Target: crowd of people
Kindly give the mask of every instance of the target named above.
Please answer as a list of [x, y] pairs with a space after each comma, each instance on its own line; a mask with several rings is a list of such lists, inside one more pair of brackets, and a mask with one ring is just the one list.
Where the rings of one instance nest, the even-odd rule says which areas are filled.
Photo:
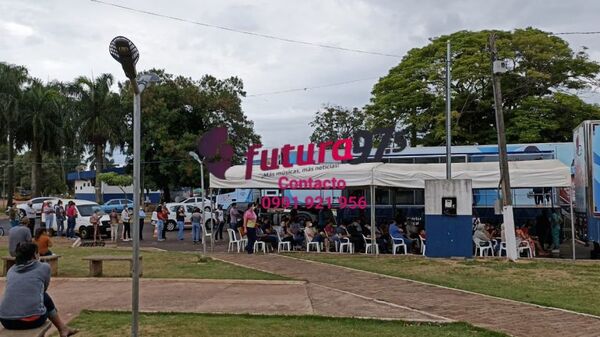
[[[242, 238], [248, 239], [245, 249], [248, 254], [254, 253], [254, 242], [263, 241], [269, 251], [277, 251], [280, 242], [289, 242], [290, 247], [295, 250], [305, 250], [308, 243], [316, 243], [326, 251], [339, 251], [341, 243], [351, 243], [354, 252], [364, 252], [367, 244], [372, 243], [371, 227], [363, 217], [356, 217], [350, 220], [344, 220], [338, 224], [331, 210], [325, 207], [319, 212], [315, 225], [312, 220], [303, 218], [293, 209], [289, 215], [284, 215], [278, 225], [274, 225], [270, 216], [261, 216], [257, 215], [256, 205], [252, 202], [245, 211], [240, 211], [235, 203], [229, 210], [229, 227]], [[393, 244], [405, 243], [407, 253], [420, 253], [426, 238], [425, 230], [421, 228], [413, 232], [408, 231], [406, 222], [400, 218], [380, 223], [375, 226], [375, 243], [380, 253], [392, 253]]]
[[[544, 257], [551, 256], [551, 251], [560, 249], [561, 237], [561, 227], [563, 223], [562, 219], [557, 209], [551, 209], [549, 213], [545, 208], [535, 220], [528, 219], [523, 223], [515, 226], [515, 234], [517, 247], [529, 247], [533, 256], [537, 256]], [[500, 255], [502, 246], [506, 241], [505, 229], [503, 224], [497, 226], [487, 223], [483, 223], [476, 217], [473, 224], [473, 241], [482, 248], [491, 247], [495, 255]]]

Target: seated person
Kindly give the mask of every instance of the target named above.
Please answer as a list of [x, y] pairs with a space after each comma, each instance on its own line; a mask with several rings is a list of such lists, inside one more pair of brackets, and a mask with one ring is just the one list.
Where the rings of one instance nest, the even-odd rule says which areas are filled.
[[52, 247], [52, 242], [47, 234], [46, 229], [44, 228], [38, 228], [36, 231], [35, 238], [34, 236], [34, 241], [38, 246], [38, 252], [40, 256], [48, 256], [52, 255], [52, 253], [49, 249], [49, 247]]
[[276, 233], [274, 233], [270, 222], [266, 221], [259, 225], [256, 230], [257, 236], [257, 240], [262, 241], [270, 245], [273, 251], [277, 250], [278, 240]]
[[362, 234], [362, 229], [360, 225], [356, 220], [349, 225], [346, 226], [347, 231], [349, 235], [350, 240], [354, 246], [355, 250], [359, 252], [364, 250], [365, 248], [365, 243]]
[[16, 249], [19, 244], [25, 242], [31, 242], [32, 240], [31, 232], [28, 226], [29, 224], [29, 219], [26, 217], [22, 217], [21, 221], [19, 226], [13, 227], [9, 230], [9, 252], [10, 256], [15, 257], [16, 255]]
[[299, 222], [295, 221], [293, 221], [289, 227], [289, 234], [293, 237], [293, 242], [292, 240], [294, 246], [302, 246], [304, 242], [304, 236], [302, 228]]
[[304, 231], [306, 235], [308, 242], [315, 242], [322, 243], [324, 240], [323, 236], [319, 233], [317, 229], [315, 228], [310, 220], [305, 221], [305, 227]]
[[414, 247], [416, 243], [415, 240], [411, 239], [406, 235], [404, 230], [399, 226], [398, 225], [394, 219], [391, 224], [389, 226], [389, 233], [391, 238], [393, 239], [394, 243], [398, 243], [401, 241], [396, 239], [402, 239], [406, 245], [407, 247], [407, 251], [410, 252], [414, 251]]
[[325, 249], [326, 251], [330, 251], [331, 242], [335, 248], [339, 246], [340, 238], [336, 233], [336, 229], [333, 225], [333, 221], [330, 219], [325, 226], [323, 230], [323, 233], [325, 237]]
[[7, 330], [21, 330], [32, 329], [40, 327], [49, 319], [57, 329], [60, 337], [72, 336], [79, 331], [70, 328], [64, 324], [58, 314], [51, 298], [46, 292], [50, 283], [51, 270], [49, 265], [38, 261], [38, 249], [36, 243], [22, 242], [16, 248], [16, 264], [9, 269], [6, 278], [6, 283], [3, 300], [0, 304], [0, 322]]
[[515, 232], [518, 244], [517, 247], [521, 246], [521, 242], [527, 241], [532, 249], [533, 257], [537, 255], [546, 257], [551, 255], [550, 253], [545, 251], [541, 245], [537, 237], [533, 237], [529, 235], [530, 227], [531, 225], [529, 221], [524, 225], [520, 227], [522, 228], [517, 228]]
[[486, 229], [486, 225], [483, 223], [478, 223], [477, 225], [476, 223], [476, 228], [473, 234], [473, 241], [479, 244], [479, 246], [484, 247], [491, 246], [492, 244], [491, 240], [492, 240], [491, 236], [490, 236], [488, 231]]

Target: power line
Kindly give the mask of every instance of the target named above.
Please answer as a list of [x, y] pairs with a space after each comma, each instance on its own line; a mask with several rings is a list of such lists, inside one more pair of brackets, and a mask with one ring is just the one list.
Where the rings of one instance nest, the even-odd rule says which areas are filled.
[[600, 34], [600, 31], [575, 31], [573, 32], [567, 32], [549, 33], [552, 35], [593, 35]]
[[379, 79], [379, 77], [370, 77], [372, 78], [367, 78], [352, 80], [341, 82], [334, 83], [321, 85], [310, 87], [296, 88], [270, 92], [266, 92], [257, 94], [246, 95], [247, 98], [254, 97], [282, 94], [301, 91], [306, 91], [323, 88], [339, 86], [345, 85], [358, 82]]
[[307, 41], [299, 40], [277, 36], [236, 29], [234, 28], [223, 26], [206, 23], [158, 13], [134, 8], [121, 5], [100, 0], [89, 0], [96, 3], [97, 3], [122, 9], [142, 14], [164, 18], [182, 22], [189, 23], [205, 27], [211, 28], [242, 34], [269, 39], [281, 41], [289, 43], [293, 43], [318, 47], [342, 51], [358, 53], [388, 57], [401, 58], [401, 55], [391, 54], [380, 52], [349, 48], [342, 47]]

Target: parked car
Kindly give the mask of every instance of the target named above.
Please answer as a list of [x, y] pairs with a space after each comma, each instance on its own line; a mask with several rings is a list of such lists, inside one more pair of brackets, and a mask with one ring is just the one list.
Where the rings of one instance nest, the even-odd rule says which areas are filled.
[[[61, 199], [65, 208], [69, 201], [74, 201], [78, 214], [76, 219], [75, 232], [83, 239], [90, 238], [93, 234], [93, 227], [89, 220], [95, 210], [100, 210], [101, 218], [100, 234], [106, 236], [110, 236], [110, 232], [111, 230], [109, 222], [109, 218], [107, 214], [104, 214], [100, 205], [94, 202], [86, 200], [70, 199]], [[51, 229], [54, 235], [57, 230], [57, 223], [55, 221]], [[59, 199], [50, 199], [55, 206]], [[65, 219], [64, 227], [66, 232], [67, 222]]]
[[[182, 201], [181, 203], [189, 205], [192, 205], [199, 208], [202, 208], [202, 197], [191, 197]], [[212, 211], [211, 210], [211, 203], [213, 207], [215, 207], [214, 202], [206, 198], [204, 198], [204, 210], [208, 212]]]
[[101, 207], [104, 213], [110, 213], [114, 208], [118, 213], [122, 212], [126, 204], [128, 207], [132, 207], [133, 203], [133, 201], [128, 199], [111, 199], [102, 205]]
[[31, 202], [32, 203], [32, 207], [35, 211], [37, 216], [41, 216], [41, 212], [43, 203], [46, 201], [52, 201], [53, 204], [56, 204], [57, 198], [51, 197], [38, 197], [29, 200], [23, 203], [18, 204], [17, 207], [19, 210], [21, 218], [26, 216], [26, 210], [27, 203]]
[[[193, 212], [196, 207], [200, 208], [201, 207], [190, 204], [178, 203], [166, 203], [165, 205], [169, 212], [168, 221], [166, 225], [167, 231], [173, 231], [177, 229], [176, 213], [179, 207], [183, 206], [185, 211], [185, 215], [184, 228], [191, 228], [191, 216]], [[205, 224], [206, 228], [210, 228], [210, 219], [211, 213], [209, 212], [211, 208], [204, 208], [207, 209], [205, 217]], [[213, 214], [213, 221], [217, 221], [216, 214]]]

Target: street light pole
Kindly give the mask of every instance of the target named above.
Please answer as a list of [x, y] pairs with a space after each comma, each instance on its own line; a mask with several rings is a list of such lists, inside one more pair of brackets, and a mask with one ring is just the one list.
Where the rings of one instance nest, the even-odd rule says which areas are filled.
[[147, 86], [154, 82], [158, 82], [159, 78], [156, 74], [149, 73], [141, 75], [138, 80], [135, 66], [139, 58], [139, 53], [136, 46], [129, 40], [121, 35], [113, 39], [109, 46], [109, 51], [112, 57], [121, 64], [126, 76], [129, 78], [134, 93], [133, 110], [133, 175], [134, 179], [133, 184], [133, 198], [134, 206], [132, 230], [133, 239], [132, 266], [132, 316], [131, 337], [138, 337], [139, 325], [139, 246], [139, 207], [142, 205], [141, 200], [141, 132], [141, 94]]
[[[193, 159], [199, 163], [201, 172], [201, 195], [202, 199], [201, 203], [202, 211], [201, 209], [202, 218], [202, 222], [201, 226], [202, 230], [202, 236], [203, 254], [206, 255], [206, 237], [205, 214], [204, 199], [205, 201], [204, 180], [204, 176], [203, 163], [197, 153], [193, 151], [187, 152]], [[211, 219], [212, 217], [212, 211], [211, 213]], [[212, 229], [211, 231], [211, 237], [212, 235]]]
[[447, 42], [446, 69], [446, 179], [452, 179], [451, 168], [451, 103], [451, 51], [450, 39]]

